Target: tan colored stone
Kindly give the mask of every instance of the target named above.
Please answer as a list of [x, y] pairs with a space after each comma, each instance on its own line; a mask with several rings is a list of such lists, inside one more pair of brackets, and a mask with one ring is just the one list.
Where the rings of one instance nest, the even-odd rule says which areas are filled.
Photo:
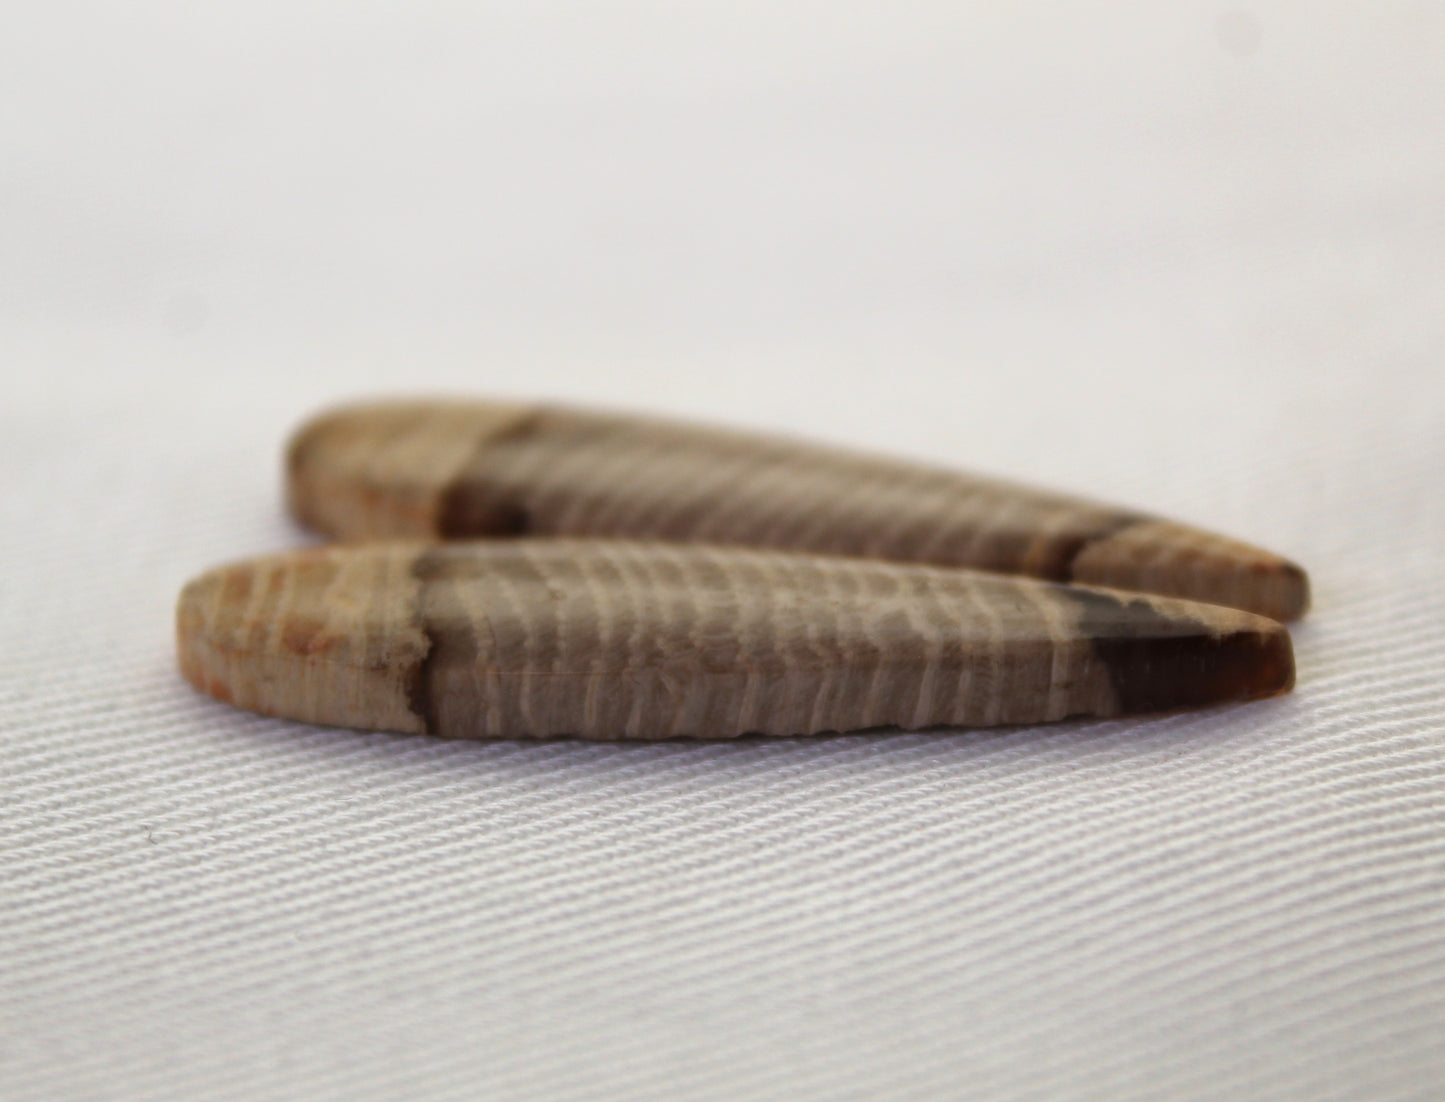
[[1289, 634], [1273, 621], [1222, 607], [962, 570], [740, 548], [602, 540], [521, 539], [443, 543], [389, 542], [286, 553], [212, 570], [185, 586], [178, 607], [179, 663], [189, 681], [221, 700], [260, 712], [318, 723], [465, 737], [583, 736], [590, 738], [728, 737], [749, 733], [788, 735], [876, 727], [985, 726], [1198, 707], [1283, 693], [1294, 683]]
[[1142, 514], [1003, 482], [790, 440], [639, 417], [557, 408], [457, 402], [413, 402], [351, 407], [316, 418], [296, 435], [289, 451], [288, 488], [292, 511], [301, 521], [330, 536], [348, 539], [387, 537], [596, 536], [768, 547], [979, 569], [1149, 592], [1229, 605], [1281, 619], [1297, 618], [1308, 607], [1308, 580], [1299, 566], [1258, 548]]

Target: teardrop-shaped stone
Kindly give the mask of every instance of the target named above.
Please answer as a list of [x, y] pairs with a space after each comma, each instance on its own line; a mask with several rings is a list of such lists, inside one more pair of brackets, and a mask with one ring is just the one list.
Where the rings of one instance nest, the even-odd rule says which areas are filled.
[[1150, 516], [999, 481], [794, 441], [653, 419], [559, 408], [436, 402], [378, 404], [335, 411], [308, 424], [294, 438], [289, 451], [289, 499], [296, 518], [332, 537], [596, 536], [768, 547], [971, 568], [1183, 597], [1241, 608], [1286, 621], [1302, 615], [1308, 604], [1308, 581], [1298, 565], [1252, 546]]
[[180, 668], [195, 686], [236, 706], [310, 722], [466, 737], [582, 736], [601, 739], [803, 734], [868, 728], [995, 725], [1192, 708], [1283, 693], [1293, 684], [1292, 651], [1287, 630], [1271, 620], [1222, 607], [954, 569], [741, 548], [603, 540], [522, 539], [441, 543], [386, 542], [279, 554], [213, 570], [186, 585], [177, 608]]

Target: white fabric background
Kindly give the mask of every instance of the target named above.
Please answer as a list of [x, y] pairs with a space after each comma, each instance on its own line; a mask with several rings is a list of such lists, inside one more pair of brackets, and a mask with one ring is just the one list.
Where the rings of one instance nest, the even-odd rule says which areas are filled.
[[[1445, 504], [1445, 19], [1438, 4], [853, 5], [731, 2], [684, 5], [7, 4], [0, 20], [0, 1098], [12, 1099], [1433, 1099], [1445, 1089]], [[321, 729], [245, 715], [196, 695], [174, 673], [170, 605], [185, 578], [217, 561], [301, 542], [280, 511], [278, 451], [289, 428], [322, 402], [394, 389], [553, 396], [772, 427], [1050, 483], [1175, 515], [1294, 555], [1313, 571], [1317, 609], [1296, 632], [1299, 690], [1281, 701], [1155, 721], [707, 745], [469, 744]]]

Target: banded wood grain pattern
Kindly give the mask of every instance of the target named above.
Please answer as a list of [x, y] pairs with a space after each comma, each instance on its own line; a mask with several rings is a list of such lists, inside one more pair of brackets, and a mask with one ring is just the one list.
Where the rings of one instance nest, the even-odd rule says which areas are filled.
[[588, 536], [734, 544], [966, 567], [1177, 596], [1235, 607], [1286, 620], [1300, 616], [1308, 605], [1308, 581], [1299, 566], [1258, 548], [1158, 518], [1008, 483], [790, 440], [617, 414], [483, 403], [384, 403], [339, 410], [305, 425], [288, 449], [288, 494], [294, 516], [325, 534], [346, 539], [387, 537]]
[[600, 739], [804, 734], [876, 727], [985, 726], [1187, 708], [1272, 695], [1292, 687], [1293, 667], [1288, 633], [1272, 620], [1220, 607], [959, 570], [726, 547], [601, 540], [522, 539], [447, 543], [388, 542], [285, 553], [213, 570], [187, 585], [178, 604], [181, 670], [196, 687], [240, 707], [311, 722], [465, 737], [581, 736]]

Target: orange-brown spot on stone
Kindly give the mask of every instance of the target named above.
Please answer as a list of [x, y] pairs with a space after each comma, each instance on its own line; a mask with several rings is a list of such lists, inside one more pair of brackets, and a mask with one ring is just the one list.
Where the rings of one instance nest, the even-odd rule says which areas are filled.
[[241, 606], [249, 599], [253, 586], [255, 572], [247, 569], [233, 569], [224, 573], [220, 600], [224, 605]]
[[288, 619], [282, 634], [282, 646], [295, 654], [309, 656], [333, 649], [336, 643], [335, 638], [324, 637], [325, 625], [323, 621], [308, 617], [294, 616]]
[[228, 685], [214, 676], [206, 678], [205, 691], [214, 698], [228, 704], [235, 704], [234, 699]]

